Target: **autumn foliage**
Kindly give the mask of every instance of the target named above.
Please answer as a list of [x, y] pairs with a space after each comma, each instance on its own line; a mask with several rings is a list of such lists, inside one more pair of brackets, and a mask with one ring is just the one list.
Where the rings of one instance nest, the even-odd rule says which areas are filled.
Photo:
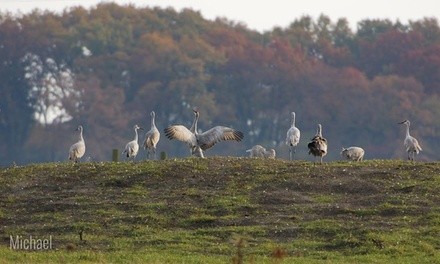
[[[411, 133], [419, 139], [424, 150], [419, 157], [424, 160], [438, 160], [440, 143], [440, 28], [436, 18], [428, 18], [404, 24], [387, 20], [362, 20], [355, 31], [350, 28], [346, 19], [342, 18], [335, 22], [322, 14], [316, 21], [309, 17], [294, 18], [290, 26], [261, 33], [248, 29], [245, 25], [223, 19], [205, 20], [199, 12], [188, 9], [178, 12], [172, 9], [142, 8], [103, 3], [92, 9], [72, 8], [59, 14], [38, 10], [20, 17], [0, 13], [0, 109], [0, 164], [66, 160], [68, 147], [77, 139], [73, 131], [79, 123], [83, 125], [88, 157], [92, 160], [110, 160], [112, 149], [120, 149], [133, 137], [132, 126], [138, 124], [149, 130], [149, 111], [156, 111], [156, 124], [161, 131], [167, 125], [179, 123], [189, 126], [192, 120], [192, 107], [198, 107], [201, 113], [200, 128], [204, 130], [218, 124], [231, 126], [245, 132], [245, 140], [241, 144], [225, 143], [209, 151], [207, 155], [227, 155], [246, 156], [245, 150], [256, 143], [276, 148], [279, 158], [288, 157], [288, 151], [283, 142], [290, 123], [290, 111], [297, 113], [297, 126], [302, 130], [302, 142], [299, 147], [298, 158], [307, 159], [306, 143], [314, 134], [317, 123], [323, 124], [323, 133], [329, 142], [328, 160], [338, 159], [340, 148], [355, 145], [365, 148], [365, 158], [404, 158], [403, 142], [404, 129], [396, 123], [408, 118], [412, 122]], [[162, 138], [158, 145], [158, 151], [165, 151], [170, 157], [189, 155], [185, 145]]]

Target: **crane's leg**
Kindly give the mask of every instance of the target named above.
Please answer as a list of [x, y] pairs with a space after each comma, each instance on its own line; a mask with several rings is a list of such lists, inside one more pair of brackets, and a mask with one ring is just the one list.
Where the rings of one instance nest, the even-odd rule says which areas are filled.
[[292, 161], [292, 148], [293, 147], [289, 146], [289, 153], [290, 161]]
[[199, 148], [199, 155], [201, 158], [205, 158], [204, 155], [204, 154], [202, 150], [202, 149]]

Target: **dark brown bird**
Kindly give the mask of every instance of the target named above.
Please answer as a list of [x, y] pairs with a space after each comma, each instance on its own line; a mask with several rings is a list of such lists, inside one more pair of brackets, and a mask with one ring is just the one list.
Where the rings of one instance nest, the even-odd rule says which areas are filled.
[[318, 127], [316, 135], [310, 140], [312, 141], [308, 143], [309, 155], [311, 154], [315, 156], [315, 163], [316, 161], [316, 157], [320, 157], [320, 163], [322, 163], [323, 156], [324, 157], [327, 153], [327, 141], [322, 135], [322, 128], [321, 124], [318, 124]]

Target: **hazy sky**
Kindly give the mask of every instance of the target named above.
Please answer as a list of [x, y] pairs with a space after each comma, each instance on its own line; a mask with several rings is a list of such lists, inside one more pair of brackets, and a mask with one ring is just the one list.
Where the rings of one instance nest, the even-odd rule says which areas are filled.
[[354, 30], [358, 21], [368, 18], [373, 19], [378, 18], [383, 19], [387, 18], [393, 21], [399, 20], [405, 24], [410, 20], [416, 20], [426, 17], [435, 17], [439, 20], [440, 12], [440, 0], [272, 0], [268, 1], [264, 0], [224, 0], [220, 1], [206, 0], [122, 0], [110, 1], [88, 0], [0, 0], [0, 11], [20, 12], [27, 13], [35, 8], [46, 9], [54, 11], [62, 11], [66, 8], [80, 5], [87, 8], [95, 5], [100, 2], [116, 2], [120, 4], [133, 3], [137, 7], [154, 6], [167, 7], [172, 5], [178, 12], [183, 8], [188, 7], [201, 12], [206, 19], [213, 19], [217, 17], [225, 17], [233, 21], [245, 23], [250, 29], [255, 29], [260, 31], [269, 30], [276, 26], [286, 27], [294, 20], [304, 15], [309, 15], [316, 19], [320, 14], [328, 15], [333, 22], [342, 17], [347, 18]]

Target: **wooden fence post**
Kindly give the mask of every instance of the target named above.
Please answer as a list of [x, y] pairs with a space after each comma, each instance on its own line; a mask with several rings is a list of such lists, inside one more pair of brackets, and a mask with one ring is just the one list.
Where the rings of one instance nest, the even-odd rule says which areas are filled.
[[119, 160], [119, 153], [118, 149], [113, 149], [112, 154], [112, 161], [114, 162], [118, 162]]

